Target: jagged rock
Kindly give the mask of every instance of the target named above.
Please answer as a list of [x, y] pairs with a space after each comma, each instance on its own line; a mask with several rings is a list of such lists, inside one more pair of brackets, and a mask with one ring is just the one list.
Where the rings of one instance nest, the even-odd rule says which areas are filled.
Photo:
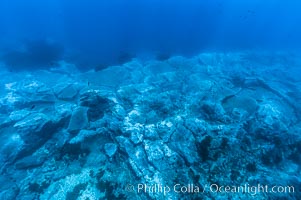
[[141, 143], [143, 140], [143, 134], [137, 129], [133, 129], [135, 130], [131, 131], [131, 138], [130, 136], [131, 141], [135, 144]]
[[115, 116], [119, 117], [124, 118], [126, 114], [126, 112], [124, 108], [124, 107], [119, 104], [116, 104], [114, 107], [113, 112], [115, 115]]
[[212, 87], [213, 89], [214, 83], [212, 80], [203, 80], [205, 79], [199, 76], [201, 75], [197, 74], [194, 74], [189, 77], [194, 81], [196, 85], [198, 90], [205, 91], [209, 91]]
[[127, 69], [123, 67], [119, 66], [112, 66], [110, 67], [97, 72], [87, 72], [80, 75], [80, 79], [90, 83], [88, 84], [92, 86], [92, 87], [96, 86], [100, 87], [115, 88], [119, 86], [130, 82], [130, 71]]
[[69, 123], [68, 130], [71, 133], [76, 133], [78, 132], [82, 129], [84, 129], [88, 127], [88, 119], [87, 112], [88, 108], [84, 107], [77, 107], [73, 112]]
[[[294, 185], [296, 192], [300, 187], [299, 173], [301, 156], [300, 122], [298, 118], [299, 82], [295, 78], [286, 83], [286, 76], [279, 80], [283, 71], [279, 66], [269, 66], [269, 69], [260, 69], [248, 60], [241, 60], [240, 54], [229, 54], [209, 53], [191, 58], [175, 57], [162, 61], [144, 61], [136, 60], [121, 66], [109, 67], [96, 72], [83, 73], [76, 71], [58, 70], [19, 74], [12, 77], [7, 73], [0, 82], [0, 116], [0, 199], [117, 199], [186, 199], [188, 194], [171, 192], [166, 195], [156, 192], [126, 192], [126, 184], [130, 183], [136, 187], [139, 182], [151, 186], [157, 184], [172, 186], [178, 183], [183, 184], [192, 183], [201, 187], [211, 183], [238, 185], [246, 180], [251, 185], [277, 182], [282, 185]], [[218, 199], [222, 198], [231, 199], [233, 194], [224, 193], [222, 197], [219, 192], [193, 194], [193, 198]], [[257, 198], [285, 198], [276, 194], [257, 193]], [[249, 193], [236, 194], [238, 199], [252, 199]], [[295, 193], [289, 197], [299, 199], [300, 195]], [[14, 189], [15, 181], [19, 186]]]
[[152, 61], [150, 62], [146, 65], [146, 69], [151, 73], [155, 75], [158, 74], [168, 72], [175, 71], [175, 67], [174, 69], [172, 66], [165, 62], [159, 61]]
[[204, 101], [200, 108], [201, 114], [206, 120], [215, 121], [224, 121], [225, 119], [225, 112], [222, 106], [218, 103], [207, 101], [205, 103]]
[[17, 110], [10, 113], [9, 118], [10, 120], [14, 122], [19, 121], [23, 119], [31, 113], [32, 111], [25, 109], [21, 109], [23, 110]]
[[26, 117], [22, 120], [17, 122], [14, 126], [19, 133], [23, 136], [34, 133], [38, 133], [45, 128], [46, 125], [50, 123], [51, 120], [44, 114], [40, 113], [33, 113]]
[[257, 111], [258, 107], [256, 100], [252, 98], [243, 96], [236, 95], [232, 95], [227, 98], [224, 99], [222, 103], [222, 105], [225, 111], [231, 115], [238, 116], [239, 118], [246, 117], [250, 116], [251, 115]]
[[0, 114], [0, 129], [2, 129], [6, 127], [10, 126], [14, 123], [8, 118], [7, 117], [7, 116], [3, 114], [4, 115]]
[[44, 114], [40, 113], [33, 113], [31, 114], [15, 124], [14, 127], [21, 138], [24, 142], [22, 149], [19, 154], [18, 157], [22, 157], [27, 155], [33, 152], [34, 151], [48, 140], [55, 132], [59, 128], [57, 123], [56, 124]]
[[37, 80], [28, 80], [30, 81], [24, 80], [17, 85], [17, 87], [16, 91], [24, 97], [27, 97], [24, 99], [26, 104], [25, 106], [29, 104], [31, 105], [35, 103], [35, 104], [44, 103], [42, 104], [49, 103], [54, 103], [55, 99], [55, 97], [51, 89], [46, 85], [44, 83]]
[[281, 109], [278, 105], [273, 103], [274, 102], [269, 102], [271, 103], [261, 104], [258, 111], [259, 118], [260, 117], [264, 123], [270, 126], [271, 126], [275, 123], [279, 122], [283, 116], [282, 110]]
[[107, 156], [108, 155], [110, 157], [111, 157], [116, 153], [117, 149], [117, 145], [113, 143], [107, 143], [104, 145], [104, 149]]
[[55, 106], [55, 121], [59, 122], [60, 121], [67, 122], [70, 118], [72, 114], [72, 110], [76, 109], [76, 104], [70, 103], [57, 103]]
[[144, 141], [144, 147], [147, 154], [148, 160], [153, 163], [153, 162], [164, 159], [165, 154], [164, 156], [163, 146], [164, 146], [162, 141], [151, 141], [148, 140]]
[[[195, 138], [192, 132], [184, 127], [183, 125], [179, 124], [178, 126], [177, 124], [177, 129], [173, 132], [168, 143], [170, 148], [174, 151], [178, 153], [185, 161], [187, 165], [190, 165], [197, 162], [199, 158], [197, 154], [197, 149], [195, 143]], [[183, 141], [184, 142], [179, 142], [179, 141]]]
[[58, 99], [70, 101], [76, 99], [74, 98], [78, 95], [80, 88], [79, 86], [74, 84], [70, 84], [66, 86], [66, 84], [63, 84], [59, 85], [54, 88], [54, 92], [56, 96]]
[[24, 98], [20, 95], [13, 92], [8, 92], [5, 96], [0, 99], [0, 102], [2, 106], [2, 110], [5, 112], [8, 112], [13, 111], [15, 107], [24, 107], [25, 104], [26, 106], [26, 102]]
[[187, 70], [192, 68], [197, 64], [197, 60], [189, 59], [186, 58], [181, 56], [174, 56], [176, 57], [171, 57], [171, 58], [167, 60], [167, 63], [173, 68], [181, 70]]
[[146, 84], [129, 84], [131, 85], [121, 86], [117, 92], [117, 95], [120, 100], [122, 100], [122, 102], [124, 106], [124, 108], [129, 108], [133, 106], [135, 99], [139, 98], [140, 94], [148, 91], [152, 89], [154, 89], [153, 88]]
[[[201, 65], [208, 66], [219, 66], [220, 64], [223, 60], [222, 59], [226, 56], [216, 53], [202, 53], [197, 56], [198, 60], [198, 61]], [[233, 58], [231, 57], [232, 59], [230, 60], [233, 60]]]
[[106, 111], [110, 108], [110, 103], [111, 101], [101, 96], [100, 91], [92, 90], [90, 90], [80, 95], [80, 105], [88, 108], [87, 112], [87, 116], [90, 122], [91, 121], [95, 121], [102, 117]]
[[98, 134], [98, 132], [93, 130], [80, 130], [80, 131], [75, 137], [71, 139], [69, 143], [71, 144], [75, 144], [79, 143], [84, 142], [85, 139], [90, 138]]
[[125, 151], [127, 153], [132, 156], [134, 154], [135, 150], [134, 146], [130, 141], [129, 139], [123, 136], [117, 136], [116, 139], [120, 146], [121, 150]]
[[[91, 180], [90, 174], [90, 170], [88, 169], [81, 169], [83, 170], [79, 172], [81, 173], [73, 174], [66, 176], [65, 174], [64, 178], [58, 179], [60, 180], [55, 181], [47, 188], [47, 192], [46, 192], [41, 195], [41, 199], [52, 199], [50, 198], [59, 199], [75, 199], [80, 196], [80, 192], [83, 191]], [[86, 197], [82, 198], [86, 200]]]
[[125, 137], [121, 136], [117, 136], [116, 139], [120, 146], [121, 150], [127, 153], [129, 157], [129, 162], [132, 168], [135, 172], [137, 177], [146, 176], [146, 175], [150, 176], [151, 171], [155, 170], [150, 166], [149, 165], [147, 161], [147, 157], [146, 157], [144, 148], [141, 146], [139, 146], [135, 147], [130, 141], [130, 140]]
[[146, 75], [144, 71], [142, 70], [144, 66], [143, 66], [141, 62], [140, 64], [138, 61], [132, 61], [134, 62], [127, 63], [123, 65], [123, 66], [127, 67], [130, 71], [131, 81], [131, 83], [137, 84], [142, 83], [144, 82], [145, 76]]
[[154, 124], [149, 124], [151, 125], [146, 125], [145, 128], [144, 136], [147, 140], [148, 139], [152, 140], [159, 139], [159, 136], [157, 132], [156, 128]]
[[[17, 197], [20, 191], [20, 187], [19, 189], [16, 185], [12, 185], [12, 187], [8, 189], [4, 190], [1, 190], [0, 195], [0, 199], [7, 200], [13, 200], [17, 199]], [[3, 183], [1, 184], [7, 184], [7, 182]]]
[[18, 169], [28, 169], [37, 167], [42, 165], [46, 158], [47, 157], [35, 156], [29, 156], [25, 157], [19, 160], [15, 163], [15, 167]]
[[48, 73], [50, 74], [57, 77], [58, 74], [62, 75], [66, 75], [70, 77], [71, 76], [79, 73], [80, 72], [78, 68], [77, 68], [75, 64], [69, 63], [65, 61], [60, 61], [59, 63], [58, 61], [58, 66], [53, 67], [48, 70], [52, 73]]
[[15, 133], [11, 134], [11, 129], [7, 129], [6, 131], [5, 128], [1, 134], [0, 139], [1, 143], [0, 148], [0, 162], [4, 164], [6, 162], [10, 162], [14, 160], [16, 160], [15, 159], [22, 149], [24, 144], [24, 141], [19, 134]]

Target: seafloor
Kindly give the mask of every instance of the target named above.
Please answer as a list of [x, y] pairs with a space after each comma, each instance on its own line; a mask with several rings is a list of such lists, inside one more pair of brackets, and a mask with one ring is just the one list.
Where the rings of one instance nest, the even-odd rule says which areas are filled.
[[[99, 71], [79, 72], [74, 65], [62, 62], [59, 67], [48, 70], [15, 73], [6, 71], [1, 71], [0, 90], [0, 159], [1, 165], [0, 200], [61, 199], [73, 200], [116, 199], [274, 199], [301, 199], [301, 178], [300, 174], [301, 158], [301, 61], [297, 55], [282, 53], [244, 53], [204, 53], [191, 58], [176, 56], [163, 61], [144, 61], [134, 60], [121, 66], [113, 66]], [[248, 186], [267, 185], [269, 189], [273, 186], [294, 186], [294, 192], [239, 192], [213, 191], [208, 187], [213, 184], [220, 186]], [[172, 191], [176, 183], [185, 188], [183, 192]], [[171, 191], [164, 193], [159, 189], [169, 186]], [[189, 191], [188, 187], [199, 188], [199, 192]], [[140, 190], [143, 184], [148, 187]]]

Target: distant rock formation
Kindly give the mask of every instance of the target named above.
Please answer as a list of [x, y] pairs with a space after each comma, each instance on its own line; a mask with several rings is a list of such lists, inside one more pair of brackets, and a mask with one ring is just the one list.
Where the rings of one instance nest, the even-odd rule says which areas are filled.
[[46, 69], [54, 65], [55, 63], [63, 58], [63, 47], [56, 43], [50, 42], [46, 40], [37, 40], [24, 43], [25, 49], [21, 50], [12, 49], [5, 53], [1, 58], [2, 61], [10, 71], [22, 71], [27, 70]]

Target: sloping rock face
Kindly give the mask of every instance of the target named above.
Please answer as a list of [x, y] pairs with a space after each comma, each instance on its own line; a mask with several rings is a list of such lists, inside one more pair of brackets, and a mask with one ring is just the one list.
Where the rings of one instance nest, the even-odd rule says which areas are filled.
[[[70, 64], [62, 63], [60, 70], [12, 73], [2, 72], [0, 100], [0, 159], [1, 167], [0, 190], [0, 199], [169, 199], [300, 199], [301, 132], [301, 78], [292, 73], [300, 70], [301, 62], [296, 58], [283, 54], [290, 61], [288, 66], [283, 63], [267, 63], [271, 55], [263, 54], [229, 53], [225, 54], [213, 53], [205, 53], [191, 58], [176, 56], [163, 61], [144, 61], [134, 60], [121, 66], [113, 66], [96, 72], [92, 71], [83, 73], [70, 68]], [[269, 192], [273, 186], [277, 186], [277, 192]], [[259, 191], [260, 187], [267, 188], [267, 191]]]

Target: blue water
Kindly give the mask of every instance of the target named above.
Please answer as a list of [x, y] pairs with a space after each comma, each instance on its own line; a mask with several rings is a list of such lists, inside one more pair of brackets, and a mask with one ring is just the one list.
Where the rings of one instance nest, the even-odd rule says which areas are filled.
[[221, 200], [256, 199], [301, 200], [301, 0], [107, 0], [0, 0], [0, 200], [40, 200], [159, 199], [206, 199]]
[[174, 1], [168, 0], [160, 1], [118, 0], [106, 1], [90, 0], [84, 3], [79, 0], [70, 1], [66, 0], [42, 1], [2, 0], [0, 4], [0, 24], [1, 48], [17, 48], [29, 40], [50, 40], [64, 46], [66, 52], [65, 56], [87, 65], [96, 65], [100, 63], [112, 64], [124, 52], [131, 55], [141, 54], [147, 52], [162, 54], [180, 54], [191, 55], [201, 52], [211, 50], [221, 51], [227, 50], [264, 49], [274, 50], [285, 49], [300, 50], [301, 43], [300, 39], [301, 31], [300, 25], [301, 15], [299, 11], [301, 4], [298, 0], [282, 1], [278, 0], [262, 1], [258, 0], [252, 1], [243, 1], [231, 0], [226, 2], [221, 0], [208, 1], [210, 0], [200, 1], [192, 0], [186, 1], [178, 0]]

